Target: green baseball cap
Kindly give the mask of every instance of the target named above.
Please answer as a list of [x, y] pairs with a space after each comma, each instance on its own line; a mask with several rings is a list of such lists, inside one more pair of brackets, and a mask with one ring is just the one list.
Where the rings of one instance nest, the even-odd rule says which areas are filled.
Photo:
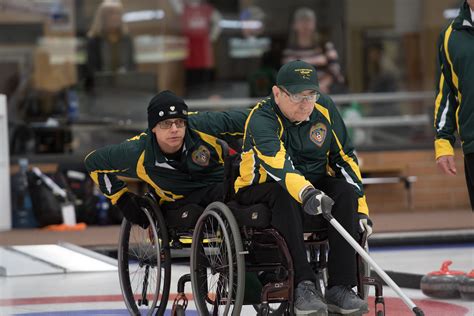
[[319, 86], [317, 77], [316, 70], [312, 65], [300, 60], [296, 60], [287, 63], [282, 66], [278, 72], [277, 76], [276, 81], [277, 86], [282, 86], [292, 94], [296, 94], [301, 92], [305, 90], [314, 90], [319, 92]]

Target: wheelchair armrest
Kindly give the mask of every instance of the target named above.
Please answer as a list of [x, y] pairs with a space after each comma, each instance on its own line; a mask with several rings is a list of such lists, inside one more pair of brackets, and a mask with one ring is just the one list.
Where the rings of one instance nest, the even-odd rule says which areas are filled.
[[239, 175], [240, 162], [241, 160], [240, 154], [233, 154], [225, 157], [224, 162], [224, 202], [227, 202], [233, 200], [235, 195], [234, 186], [235, 181]]

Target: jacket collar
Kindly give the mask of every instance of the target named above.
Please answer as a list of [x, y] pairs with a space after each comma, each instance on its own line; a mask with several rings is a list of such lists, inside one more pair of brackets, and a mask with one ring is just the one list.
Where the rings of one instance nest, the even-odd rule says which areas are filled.
[[459, 15], [456, 17], [453, 23], [453, 28], [456, 29], [470, 29], [474, 30], [474, 23], [470, 8], [466, 1], [465, 0], [461, 6]]
[[[153, 132], [147, 130], [146, 132], [149, 137], [148, 138], [145, 153], [144, 165], [151, 166], [159, 165], [163, 166], [168, 163], [168, 160], [163, 153], [158, 145], [156, 138]], [[184, 141], [184, 145], [182, 151], [183, 154], [186, 154], [189, 149], [193, 148], [195, 141], [194, 143], [193, 137], [195, 134], [192, 130], [186, 127], [186, 131]]]

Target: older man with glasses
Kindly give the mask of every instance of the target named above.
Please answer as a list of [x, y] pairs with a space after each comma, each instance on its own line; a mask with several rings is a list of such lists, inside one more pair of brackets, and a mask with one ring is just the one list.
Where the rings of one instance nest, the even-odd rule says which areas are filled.
[[185, 101], [170, 91], [163, 91], [151, 99], [148, 108], [148, 130], [119, 144], [107, 146], [92, 152], [85, 159], [85, 165], [92, 178], [99, 186], [104, 195], [121, 210], [125, 218], [135, 224], [147, 227], [148, 220], [140, 208], [140, 197], [129, 191], [125, 182], [117, 177], [122, 176], [141, 179], [152, 187], [159, 198], [162, 210], [176, 209], [189, 204], [196, 204], [203, 207], [214, 201], [223, 199], [224, 189], [222, 184], [224, 171], [223, 166], [223, 157], [225, 149], [219, 139], [224, 139], [231, 135], [241, 138], [245, 121], [248, 115], [248, 110], [239, 110], [224, 112], [208, 112], [188, 114], [188, 108]]
[[304, 216], [304, 212], [312, 216], [321, 215], [323, 209], [332, 209], [332, 214], [347, 231], [356, 237], [359, 227], [370, 234], [372, 230], [357, 160], [343, 121], [330, 97], [319, 92], [315, 67], [298, 59], [283, 65], [277, 75], [276, 84], [272, 89], [272, 95], [261, 101], [252, 109], [246, 122], [240, 174], [235, 183], [236, 199], [242, 204], [267, 203], [272, 211], [272, 224], [285, 238], [293, 260], [295, 273], [295, 315], [327, 315], [328, 311], [333, 313], [358, 315], [368, 311], [368, 305], [351, 290], [356, 284], [356, 265], [355, 252], [331, 225], [327, 226], [330, 247], [328, 267], [329, 277], [325, 297], [315, 288], [316, 276], [308, 262], [303, 237], [304, 220], [320, 220], [327, 225], [321, 218]]

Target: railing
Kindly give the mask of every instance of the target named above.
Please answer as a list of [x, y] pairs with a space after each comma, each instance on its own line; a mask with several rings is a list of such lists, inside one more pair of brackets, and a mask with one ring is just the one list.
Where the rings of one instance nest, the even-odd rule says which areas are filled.
[[[396, 114], [390, 114], [383, 111], [375, 111], [380, 114], [367, 114], [356, 116], [346, 115], [344, 119], [356, 147], [361, 150], [403, 149], [414, 148], [427, 148], [432, 146], [433, 135], [432, 120], [432, 113], [435, 95], [434, 91], [414, 92], [372, 93], [337, 95], [331, 96], [335, 103], [342, 109], [347, 105], [355, 102], [359, 104], [363, 112], [371, 112], [379, 106], [389, 109], [396, 109]], [[73, 127], [74, 133], [90, 133], [98, 128], [103, 129], [105, 125], [110, 132], [118, 131], [132, 135], [140, 132], [146, 129], [147, 125], [145, 120], [138, 120], [128, 116], [120, 117], [121, 112], [117, 111], [117, 117], [98, 116], [80, 120]], [[191, 99], [186, 101], [191, 110], [225, 110], [251, 107], [263, 98], [234, 98], [232, 99]]]

